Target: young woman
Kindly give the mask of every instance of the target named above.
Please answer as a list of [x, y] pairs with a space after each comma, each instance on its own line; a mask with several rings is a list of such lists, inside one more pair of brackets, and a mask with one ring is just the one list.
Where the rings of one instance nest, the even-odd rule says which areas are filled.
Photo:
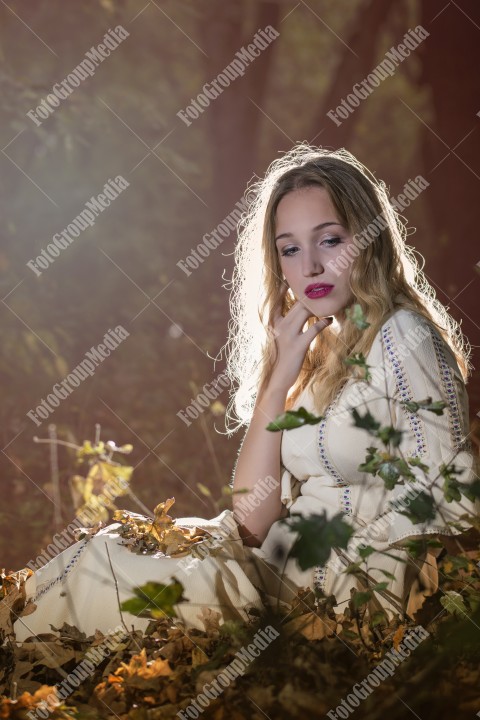
[[[468, 400], [464, 384], [469, 372], [469, 348], [456, 323], [437, 299], [405, 241], [405, 229], [382, 184], [346, 150], [331, 152], [301, 143], [272, 163], [264, 178], [247, 191], [248, 210], [239, 225], [233, 281], [227, 370], [235, 388], [227, 417], [248, 427], [234, 468], [232, 508], [212, 520], [180, 518], [177, 525], [205, 527], [217, 540], [205, 542], [205, 551], [195, 557], [138, 556], [126, 549], [112, 525], [67, 549], [27, 580], [27, 596], [37, 608], [14, 624], [18, 640], [68, 623], [91, 635], [97, 628], [107, 633], [121, 622], [118, 603], [133, 596], [133, 587], [152, 581], [167, 583], [175, 576], [184, 586], [187, 600], [176, 605], [178, 616], [188, 625], [202, 628], [205, 609], [218, 611], [224, 619], [247, 619], [266, 602], [290, 601], [300, 588], [335, 596], [337, 613], [345, 611], [354, 591], [388, 580], [388, 589], [373, 594], [369, 609], [412, 614], [437, 586], [435, 555], [439, 549], [426, 544], [415, 562], [404, 548], [411, 540], [458, 534], [470, 527], [468, 518], [477, 508], [463, 496], [445, 501], [441, 466], [456, 465], [461, 483], [469, 484], [475, 478], [475, 463], [468, 437]], [[334, 551], [326, 565], [303, 570], [289, 552], [297, 535], [283, 522], [287, 517], [324, 514], [328, 520], [341, 512], [354, 531], [347, 549]], [[409, 460], [409, 475], [387, 490], [385, 479], [361, 467], [371, 446]], [[265, 427], [285, 410], [303, 407], [322, 420], [283, 432], [271, 432]], [[353, 422], [353, 408], [363, 417], [368, 410], [381, 427], [393, 426], [399, 433], [386, 445]], [[428, 521], [415, 523], [406, 514], [422, 491], [433, 497], [436, 511]], [[361, 559], [358, 551], [369, 546], [364, 575], [344, 574], [344, 565]], [[148, 621], [123, 612], [126, 625], [144, 628]], [[428, 401], [445, 403], [443, 415], [428, 410]], [[413, 192], [419, 194], [425, 186], [419, 179]]]

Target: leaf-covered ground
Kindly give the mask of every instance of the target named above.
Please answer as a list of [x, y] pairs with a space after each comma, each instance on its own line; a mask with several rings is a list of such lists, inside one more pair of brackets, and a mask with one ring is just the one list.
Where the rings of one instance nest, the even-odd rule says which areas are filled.
[[[53, 702], [56, 687], [79, 665], [89, 650], [102, 646], [105, 637], [100, 633], [88, 638], [68, 625], [36, 642], [15, 643], [7, 637], [0, 649], [0, 718], [132, 718], [140, 720], [181, 717], [194, 698], [236, 658], [236, 653], [251, 644], [257, 630], [271, 626], [278, 635], [201, 713], [201, 717], [217, 720], [296, 720], [301, 718], [346, 717], [345, 705], [337, 709], [351, 695], [353, 686], [367, 678], [392, 648], [400, 648], [410, 627], [422, 626], [430, 635], [402, 662], [350, 713], [371, 720], [421, 717], [453, 719], [475, 718], [480, 709], [480, 611], [474, 600], [480, 596], [478, 568], [479, 552], [469, 551], [467, 563], [447, 555], [440, 563], [441, 590], [427, 599], [413, 622], [404, 623], [399, 619], [373, 628], [354, 615], [354, 606], [337, 616], [327, 606], [315, 610], [310, 593], [301, 593], [291, 607], [280, 615], [265, 614], [249, 626], [228, 622], [219, 626], [218, 616], [209, 610], [204, 613], [205, 630], [186, 629], [174, 618], [153, 619], [145, 633], [131, 631], [63, 701]], [[11, 592], [0, 603], [4, 609]]]

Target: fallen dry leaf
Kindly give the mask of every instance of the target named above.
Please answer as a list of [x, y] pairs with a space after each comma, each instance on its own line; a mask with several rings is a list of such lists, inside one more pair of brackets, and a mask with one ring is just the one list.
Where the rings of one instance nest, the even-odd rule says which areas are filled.
[[32, 694], [29, 692], [23, 692], [19, 697], [14, 700], [7, 698], [0, 698], [0, 718], [26, 718], [29, 711], [35, 711], [38, 707], [44, 714], [43, 703], [48, 702], [49, 711], [48, 716], [53, 720], [72, 717], [59, 710], [61, 703], [57, 697], [56, 692], [56, 688], [52, 686], [43, 685]]
[[285, 630], [288, 636], [296, 632], [300, 633], [309, 640], [319, 640], [327, 636], [331, 636], [336, 633], [337, 625], [337, 621], [327, 617], [321, 619], [316, 613], [306, 613], [306, 614], [298, 616], [286, 623]]
[[208, 634], [217, 634], [219, 633], [221, 614], [218, 612], [206, 607], [207, 606], [202, 606], [201, 610], [197, 616], [204, 624], [205, 630]]
[[211, 538], [211, 534], [205, 528], [191, 527], [184, 527], [180, 525], [167, 513], [175, 501], [173, 497], [155, 506], [153, 520], [139, 514], [124, 510], [116, 510], [113, 516], [115, 520], [120, 522], [121, 526], [116, 530], [122, 538], [127, 540], [126, 546], [132, 551], [142, 553], [160, 552], [168, 556], [182, 556], [197, 545], [207, 539]]
[[196, 667], [200, 665], [206, 664], [209, 660], [208, 655], [201, 648], [193, 646], [192, 651], [192, 667]]
[[173, 673], [168, 661], [161, 658], [151, 660], [147, 660], [146, 649], [142, 648], [141, 652], [133, 657], [128, 664], [122, 662], [120, 667], [116, 672], [116, 674], [127, 680], [137, 676], [146, 679], [156, 678], [162, 676], [167, 676]]
[[16, 572], [6, 574], [2, 571], [0, 575], [1, 584], [0, 601], [0, 644], [5, 638], [13, 635], [13, 624], [18, 614], [24, 609], [26, 597], [25, 584], [28, 578], [33, 575], [33, 571], [29, 569], [25, 568]]
[[394, 634], [393, 639], [393, 647], [397, 650], [405, 634], [406, 625], [400, 625]]

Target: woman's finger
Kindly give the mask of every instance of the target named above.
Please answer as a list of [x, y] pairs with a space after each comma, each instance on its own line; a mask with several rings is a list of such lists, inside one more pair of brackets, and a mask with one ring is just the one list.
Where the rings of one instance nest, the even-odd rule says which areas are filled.
[[333, 317], [324, 317], [326, 318], [321, 318], [303, 333], [303, 336], [309, 345], [315, 337], [333, 322]]

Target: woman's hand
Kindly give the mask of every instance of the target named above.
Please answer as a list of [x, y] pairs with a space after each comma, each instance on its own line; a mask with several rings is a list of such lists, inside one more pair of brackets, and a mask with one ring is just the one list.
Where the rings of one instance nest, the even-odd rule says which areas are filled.
[[272, 340], [276, 345], [277, 357], [268, 384], [269, 388], [282, 389], [286, 394], [297, 379], [304, 361], [305, 356], [310, 345], [314, 338], [332, 322], [332, 318], [322, 318], [316, 322], [303, 333], [302, 329], [309, 317], [312, 317], [312, 312], [298, 300], [284, 317], [281, 312], [285, 296], [289, 286], [285, 283], [278, 303], [273, 312]]

